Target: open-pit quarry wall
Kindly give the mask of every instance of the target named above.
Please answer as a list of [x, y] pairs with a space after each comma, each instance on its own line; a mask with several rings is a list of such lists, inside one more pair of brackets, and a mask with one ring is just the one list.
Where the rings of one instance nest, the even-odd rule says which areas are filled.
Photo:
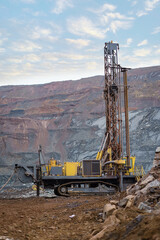
[[[75, 161], [90, 158], [95, 158], [96, 154], [99, 149], [105, 130], [104, 101], [103, 97], [104, 79], [102, 75], [84, 79], [76, 81], [55, 82], [43, 85], [21, 86], [8, 86], [0, 87], [0, 164], [7, 164], [22, 163], [29, 164], [38, 162], [38, 145], [41, 144], [43, 149], [46, 161], [51, 157], [65, 161]], [[138, 164], [143, 164], [146, 171], [150, 169], [153, 161], [155, 150], [159, 144], [160, 138], [160, 66], [148, 68], [135, 69], [128, 72], [130, 120], [130, 133], [131, 153], [136, 155]]]

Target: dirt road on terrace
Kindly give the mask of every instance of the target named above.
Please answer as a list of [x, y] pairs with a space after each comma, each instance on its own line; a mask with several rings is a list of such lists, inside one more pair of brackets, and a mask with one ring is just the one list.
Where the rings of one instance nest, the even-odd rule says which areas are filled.
[[59, 197], [50, 199], [42, 198], [18, 199], [0, 200], [0, 236], [7, 236], [16, 240], [20, 239], [48, 239], [46, 240], [55, 239], [89, 239], [93, 231], [97, 230], [101, 230], [102, 216], [103, 207], [107, 201], [107, 197], [101, 196], [83, 196], [79, 197], [69, 197], [71, 198]]
[[[36, 239], [43, 240], [85, 240], [89, 239], [97, 233], [102, 230], [104, 223], [102, 219], [103, 206], [111, 199], [117, 199], [121, 196], [77, 196], [66, 198], [62, 197], [50, 198], [39, 198], [17, 199], [0, 199], [0, 239], [25, 240], [32, 240]], [[139, 240], [149, 239], [160, 240], [160, 230], [159, 226], [160, 218], [159, 214], [153, 217], [147, 213], [146, 215], [141, 211], [134, 207], [131, 209], [120, 210], [119, 215], [121, 219], [121, 223], [113, 233], [104, 237], [105, 240], [109, 239], [112, 240], [122, 239]], [[134, 223], [134, 219], [139, 215], [143, 215], [144, 217], [139, 226], [136, 224], [131, 228]], [[129, 232], [126, 231], [128, 225]]]

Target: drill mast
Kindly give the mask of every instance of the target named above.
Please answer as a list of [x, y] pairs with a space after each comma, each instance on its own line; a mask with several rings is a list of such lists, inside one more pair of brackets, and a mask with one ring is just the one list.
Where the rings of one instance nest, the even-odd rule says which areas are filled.
[[118, 56], [119, 44], [110, 42], [109, 43], [105, 43], [104, 50], [104, 59], [105, 81], [104, 95], [105, 103], [106, 126], [105, 141], [103, 153], [103, 163], [107, 162], [109, 159], [108, 149], [111, 149], [110, 155], [111, 154], [110, 158], [114, 161], [115, 160], [119, 160], [122, 156], [122, 130], [121, 109], [121, 93], [120, 74], [121, 68], [119, 64], [118, 63]]

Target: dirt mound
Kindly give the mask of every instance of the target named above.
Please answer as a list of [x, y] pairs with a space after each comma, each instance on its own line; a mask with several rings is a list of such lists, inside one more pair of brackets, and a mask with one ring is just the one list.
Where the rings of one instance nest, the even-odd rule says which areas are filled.
[[132, 240], [139, 239], [137, 240], [145, 239], [152, 240], [160, 240], [160, 161], [160, 148], [157, 148], [155, 155], [154, 162], [154, 167], [139, 181], [135, 184], [129, 187], [126, 192], [121, 194], [119, 201], [111, 201], [104, 206], [103, 214], [104, 222], [102, 230], [96, 234], [91, 237], [90, 240], [105, 239], [115, 240], [128, 239]]

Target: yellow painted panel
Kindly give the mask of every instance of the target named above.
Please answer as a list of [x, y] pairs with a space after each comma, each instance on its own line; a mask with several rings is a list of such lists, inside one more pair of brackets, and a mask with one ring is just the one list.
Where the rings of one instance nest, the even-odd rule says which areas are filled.
[[77, 174], [77, 167], [81, 165], [80, 164], [79, 162], [65, 162], [64, 165], [64, 172], [65, 176], [76, 176]]
[[130, 157], [131, 161], [131, 170], [130, 168], [129, 172], [134, 174], [135, 163], [136, 157], [134, 156], [132, 156]]

